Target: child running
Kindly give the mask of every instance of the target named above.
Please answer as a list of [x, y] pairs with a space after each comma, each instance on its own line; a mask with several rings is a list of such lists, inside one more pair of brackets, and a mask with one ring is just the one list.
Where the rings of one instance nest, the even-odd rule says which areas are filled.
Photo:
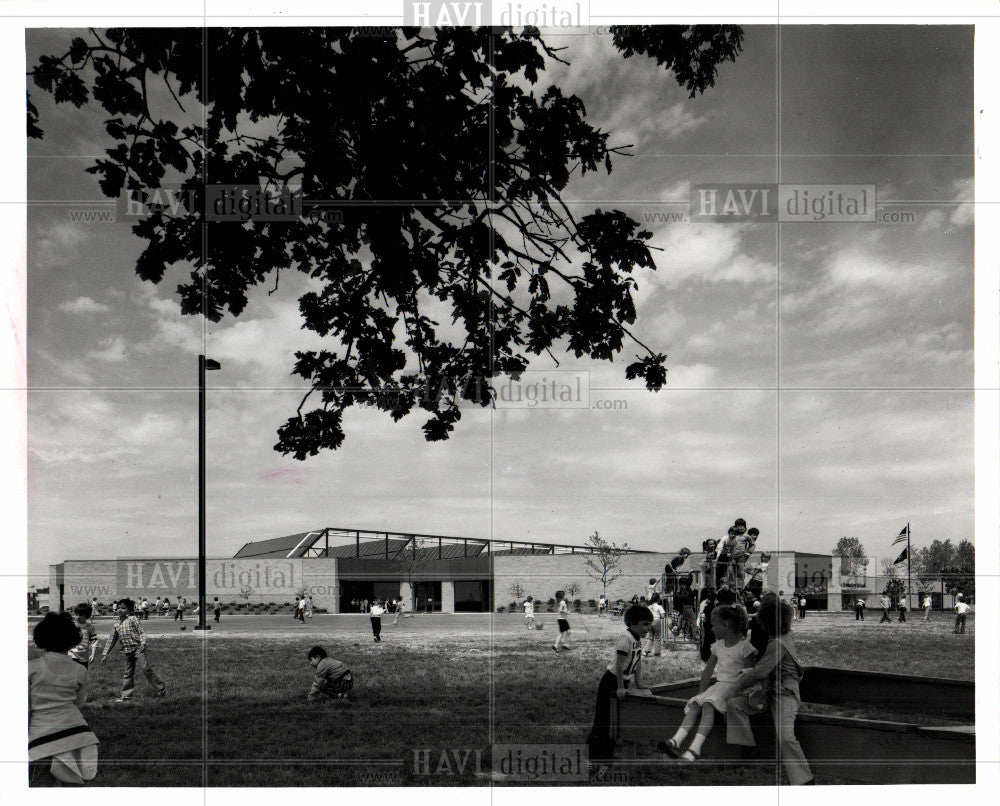
[[634, 691], [643, 690], [641, 679], [642, 669], [642, 642], [653, 626], [653, 615], [647, 607], [633, 605], [625, 612], [624, 621], [627, 629], [617, 642], [615, 658], [608, 665], [599, 683], [596, 702], [594, 723], [587, 740], [589, 747], [589, 757], [591, 761], [606, 761], [614, 758], [615, 740], [611, 735], [611, 696], [623, 701], [627, 689]]
[[377, 600], [373, 602], [370, 611], [370, 618], [372, 629], [374, 642], [381, 642], [381, 629], [382, 627], [381, 618], [385, 611], [380, 602]]
[[401, 597], [397, 602], [395, 616], [393, 622], [393, 626], [398, 625], [400, 619], [413, 618], [413, 612], [407, 612], [407, 604]]
[[571, 628], [568, 619], [569, 608], [563, 591], [557, 591], [556, 597], [559, 601], [557, 622], [559, 630], [553, 649], [558, 653], [564, 647], [569, 649], [568, 639]]
[[530, 630], [534, 629], [535, 623], [533, 597], [528, 596], [523, 605], [524, 610], [525, 627]]
[[330, 658], [322, 646], [314, 646], [307, 654], [308, 660], [316, 671], [312, 687], [308, 695], [308, 701], [313, 702], [323, 702], [333, 699], [350, 699], [349, 693], [353, 688], [353, 677], [348, 667], [340, 661]]
[[[712, 629], [717, 640], [711, 645], [711, 654], [702, 674], [699, 694], [689, 700], [685, 708], [684, 720], [672, 738], [658, 744], [658, 749], [684, 761], [694, 761], [699, 758], [704, 743], [714, 724], [716, 711], [724, 715], [727, 710], [727, 702], [734, 693], [742, 670], [747, 667], [755, 655], [755, 651], [747, 639], [747, 615], [743, 609], [729, 604], [715, 607], [711, 614]], [[697, 731], [687, 751], [682, 753], [681, 746], [700, 717]]]

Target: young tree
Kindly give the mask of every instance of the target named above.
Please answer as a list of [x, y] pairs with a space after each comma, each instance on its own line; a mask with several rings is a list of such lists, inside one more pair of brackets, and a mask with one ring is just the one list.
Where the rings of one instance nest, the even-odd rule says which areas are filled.
[[622, 576], [624, 572], [620, 568], [621, 558], [628, 550], [628, 543], [623, 544], [620, 548], [615, 543], [604, 540], [597, 531], [587, 538], [587, 545], [595, 550], [585, 562], [587, 575], [596, 580], [602, 585], [602, 592], [606, 597], [608, 586]]
[[571, 581], [564, 586], [566, 597], [570, 599], [575, 599], [579, 593], [582, 587], [580, 581]]
[[525, 597], [526, 593], [524, 586], [521, 581], [516, 580], [509, 586], [509, 591], [515, 602], [518, 602]]
[[906, 586], [904, 581], [898, 578], [892, 578], [887, 583], [882, 592], [889, 597], [892, 608], [897, 607], [900, 600], [905, 592]]
[[[161, 209], [138, 221], [132, 231], [146, 243], [135, 268], [139, 277], [159, 284], [170, 266], [191, 267], [190, 279], [178, 286], [181, 311], [219, 321], [226, 312], [239, 317], [254, 287], [278, 282], [281, 271], [301, 271], [319, 284], [299, 298], [304, 327], [330, 339], [329, 349], [297, 352], [293, 370], [309, 388], [295, 412], [279, 429], [275, 449], [300, 460], [343, 444], [343, 413], [352, 405], [376, 406], [397, 421], [418, 407], [430, 415], [423, 427], [426, 440], [446, 440], [460, 418], [459, 400], [487, 406], [495, 400], [494, 378], [521, 373], [532, 358], [555, 349], [612, 361], [630, 341], [642, 352], [625, 369], [626, 379], [642, 378], [650, 391], [666, 384], [666, 356], [634, 335], [636, 270], [656, 268], [647, 243], [652, 234], [619, 209], [572, 212], [561, 196], [574, 172], [606, 171], [627, 146], [588, 124], [582, 100], [545, 81], [544, 69], [563, 58], [532, 28], [402, 28], [381, 37], [351, 28], [235, 28], [110, 29], [73, 38], [64, 53], [42, 56], [29, 74], [37, 87], [78, 108], [93, 98], [109, 113], [104, 125], [113, 145], [88, 171], [97, 175], [104, 195], [145, 199], [169, 182], [179, 182], [183, 214]], [[626, 58], [641, 53], [655, 59], [693, 97], [713, 86], [720, 65], [737, 57], [744, 33], [737, 25], [611, 27], [612, 43]], [[314, 208], [305, 216], [288, 222], [254, 216], [242, 224], [213, 220], [208, 185], [258, 186], [263, 196], [296, 188]], [[28, 96], [28, 136], [42, 137], [39, 111]], [[434, 317], [444, 315], [459, 335], [442, 334]], [[312, 395], [319, 405], [303, 410]]]
[[841, 557], [841, 573], [850, 576], [857, 576], [865, 573], [869, 561], [863, 546], [858, 538], [845, 536], [840, 538], [832, 553], [834, 557]]

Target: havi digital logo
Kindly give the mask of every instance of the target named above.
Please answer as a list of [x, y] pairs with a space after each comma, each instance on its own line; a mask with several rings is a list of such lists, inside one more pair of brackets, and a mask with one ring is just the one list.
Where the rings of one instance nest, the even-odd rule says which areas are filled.
[[455, 2], [454, 0], [404, 0], [404, 25], [422, 27], [470, 26], [477, 27], [491, 24], [492, 20], [491, 0], [471, 0]]

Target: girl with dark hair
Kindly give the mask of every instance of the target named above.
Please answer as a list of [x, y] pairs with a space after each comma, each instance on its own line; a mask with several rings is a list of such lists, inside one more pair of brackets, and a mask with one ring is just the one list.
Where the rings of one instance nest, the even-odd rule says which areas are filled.
[[36, 646], [45, 651], [44, 655], [29, 662], [29, 786], [43, 786], [80, 785], [94, 778], [97, 771], [97, 739], [79, 710], [86, 700], [87, 669], [69, 657], [68, 652], [81, 643], [81, 633], [68, 613], [49, 613], [33, 630], [33, 639]]

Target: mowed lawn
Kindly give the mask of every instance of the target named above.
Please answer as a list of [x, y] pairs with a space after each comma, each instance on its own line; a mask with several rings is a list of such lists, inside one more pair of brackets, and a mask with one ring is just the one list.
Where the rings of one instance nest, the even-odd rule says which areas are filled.
[[[145, 622], [150, 658], [169, 687], [168, 697], [158, 700], [140, 675], [133, 703], [113, 704], [120, 690], [121, 656], [117, 648], [106, 664], [92, 666], [90, 702], [83, 711], [101, 740], [101, 768], [95, 786], [266, 786], [489, 785], [491, 744], [578, 744], [584, 741], [592, 720], [596, 686], [623, 625], [593, 616], [575, 616], [570, 650], [557, 655], [552, 649], [555, 621], [551, 614], [540, 614], [544, 629], [528, 632], [517, 615], [417, 615], [395, 627], [385, 618], [382, 644], [373, 643], [367, 618], [360, 616], [318, 616], [301, 626], [287, 616], [229, 617], [207, 635], [162, 619]], [[951, 634], [953, 619], [939, 613], [931, 623], [885, 624], [833, 615], [812, 615], [793, 627], [808, 664], [965, 679], [974, 678], [974, 618], [965, 637]], [[663, 758], [651, 746], [624, 747], [628, 784], [774, 784], [774, 771], [736, 764], [684, 767]], [[356, 700], [313, 706], [305, 698], [313, 677], [305, 652], [315, 643], [352, 667]], [[702, 665], [694, 646], [679, 642], [646, 663], [646, 684], [675, 681], [700, 675]], [[103, 643], [112, 623], [102, 619], [96, 624]]]

